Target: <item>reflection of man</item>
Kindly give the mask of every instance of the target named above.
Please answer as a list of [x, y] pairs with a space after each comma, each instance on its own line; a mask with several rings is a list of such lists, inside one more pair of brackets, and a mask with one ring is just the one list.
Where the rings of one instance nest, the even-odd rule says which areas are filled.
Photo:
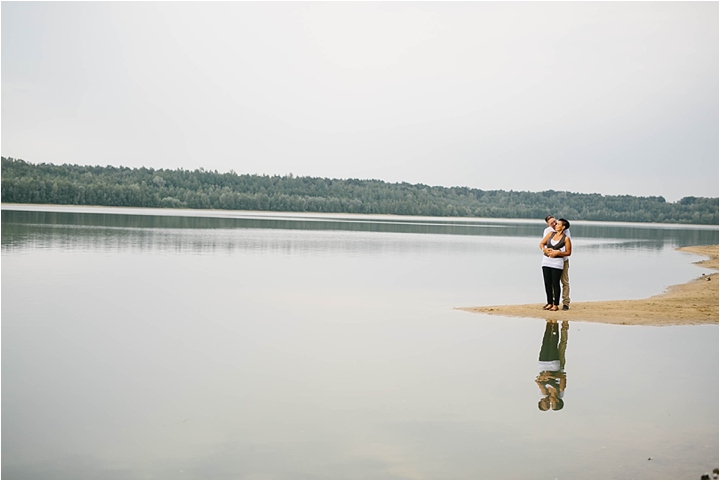
[[561, 410], [564, 406], [563, 397], [567, 382], [565, 370], [565, 355], [569, 325], [568, 321], [563, 321], [561, 329], [558, 329], [558, 324], [556, 320], [547, 320], [543, 341], [539, 356], [539, 364], [540, 372], [536, 379], [536, 383], [544, 397], [538, 402], [538, 407], [541, 411], [554, 410]]
[[[562, 293], [562, 298], [563, 310], [569, 310], [570, 299], [569, 272], [569, 257], [564, 257], [563, 271], [561, 275]], [[557, 222], [555, 217], [549, 214], [545, 219], [547, 226], [543, 233], [543, 238], [550, 232], [554, 231]], [[569, 238], [571, 237], [569, 229], [566, 229], [562, 232]]]

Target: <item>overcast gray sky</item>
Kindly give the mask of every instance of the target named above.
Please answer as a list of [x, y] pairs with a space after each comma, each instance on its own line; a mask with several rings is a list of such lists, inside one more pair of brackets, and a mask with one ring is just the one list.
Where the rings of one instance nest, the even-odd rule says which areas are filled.
[[2, 2], [2, 155], [36, 162], [194, 169], [201, 167], [226, 172], [374, 179], [496, 190], [556, 190], [608, 194], [661, 195], [671, 202], [687, 195], [718, 197], [718, 2], [320, 2], [118, 3]]

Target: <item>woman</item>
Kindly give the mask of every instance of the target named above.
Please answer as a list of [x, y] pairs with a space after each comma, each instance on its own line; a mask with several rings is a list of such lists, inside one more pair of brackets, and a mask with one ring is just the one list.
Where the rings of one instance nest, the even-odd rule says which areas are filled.
[[569, 222], [565, 219], [558, 219], [554, 227], [554, 231], [549, 232], [542, 240], [540, 244], [543, 254], [542, 268], [546, 294], [546, 300], [547, 304], [543, 307], [544, 310], [559, 311], [560, 295], [560, 282], [564, 265], [564, 257], [570, 256], [572, 251], [572, 246], [570, 238], [565, 235], [564, 231], [570, 227]]

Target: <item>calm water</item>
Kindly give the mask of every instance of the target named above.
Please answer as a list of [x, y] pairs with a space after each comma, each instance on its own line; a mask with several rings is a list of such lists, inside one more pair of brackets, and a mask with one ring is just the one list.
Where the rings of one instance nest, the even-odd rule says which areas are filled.
[[[546, 321], [485, 316], [452, 309], [482, 304], [544, 302], [538, 243], [543, 222], [463, 219], [176, 211], [146, 209], [2, 206], [2, 478], [283, 478], [350, 479], [375, 478], [512, 479], [597, 478], [695, 479], [718, 464], [718, 325], [656, 328], [570, 322], [567, 335], [565, 405], [561, 411], [539, 411], [538, 358]], [[577, 223], [572, 226], [574, 249], [570, 271], [573, 301], [642, 298], [706, 272], [691, 263], [701, 257], [675, 251], [677, 245], [718, 244], [718, 227]]]

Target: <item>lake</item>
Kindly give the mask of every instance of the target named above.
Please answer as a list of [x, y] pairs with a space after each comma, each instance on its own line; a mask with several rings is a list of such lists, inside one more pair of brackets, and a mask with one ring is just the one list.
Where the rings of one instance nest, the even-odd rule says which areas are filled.
[[[696, 479], [718, 464], [718, 325], [654, 327], [608, 325], [570, 321], [566, 327], [564, 408], [541, 411], [538, 359], [547, 321], [470, 314], [453, 308], [506, 303], [545, 303], [538, 244], [544, 225], [543, 221], [50, 206], [2, 205], [2, 478], [11, 479]], [[574, 222], [570, 275], [573, 301], [644, 298], [707, 272], [691, 263], [703, 258], [674, 250], [678, 246], [718, 244], [718, 226]]]

